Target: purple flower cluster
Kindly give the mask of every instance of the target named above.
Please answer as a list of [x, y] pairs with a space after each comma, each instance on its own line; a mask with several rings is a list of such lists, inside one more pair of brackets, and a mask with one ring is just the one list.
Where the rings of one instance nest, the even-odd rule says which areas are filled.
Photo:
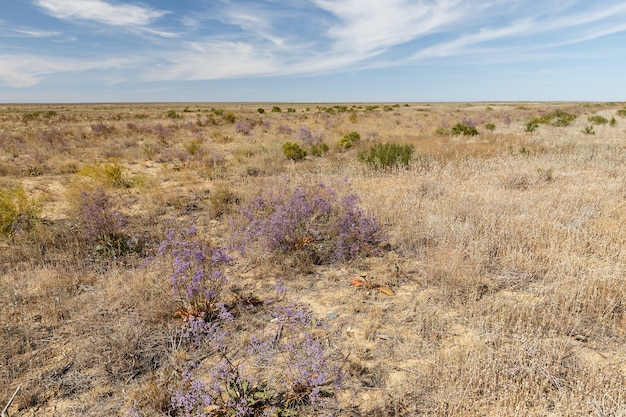
[[[190, 360], [177, 381], [170, 388], [170, 409], [175, 415], [188, 416], [229, 415], [241, 417], [249, 417], [265, 415], [281, 415], [281, 411], [293, 410], [303, 405], [319, 405], [324, 395], [333, 395], [333, 390], [339, 388], [341, 384], [339, 368], [331, 363], [322, 344], [315, 336], [315, 332], [324, 327], [322, 322], [315, 320], [307, 305], [298, 303], [277, 306], [273, 314], [274, 319], [267, 327], [251, 337], [246, 362], [251, 365], [244, 368], [244, 362], [236, 363], [228, 358], [229, 354], [223, 342], [227, 339], [227, 332], [220, 327], [221, 321], [207, 322], [199, 318], [190, 320], [186, 325], [183, 337], [192, 341], [195, 349], [208, 344], [214, 354], [220, 352], [223, 358], [209, 369], [204, 380], [200, 379], [199, 361]], [[254, 373], [257, 367], [274, 370], [269, 378]]]
[[167, 231], [165, 238], [160, 245], [158, 252], [160, 256], [169, 256], [172, 260], [173, 271], [170, 277], [173, 293], [180, 297], [182, 301], [196, 313], [204, 313], [208, 316], [203, 319], [210, 321], [219, 317], [225, 313], [219, 303], [219, 293], [228, 280], [221, 268], [233, 261], [222, 248], [211, 248], [208, 243], [200, 238], [195, 227], [191, 227], [181, 230], [171, 229]]
[[281, 124], [282, 125], [279, 125], [277, 129], [277, 133], [281, 134], [290, 135], [293, 133], [293, 129], [290, 126]]
[[105, 135], [111, 133], [115, 130], [113, 126], [108, 125], [103, 122], [99, 122], [91, 126], [92, 132], [96, 135]]
[[201, 379], [197, 378], [192, 370], [185, 370], [182, 374], [180, 379], [170, 394], [170, 405], [176, 416], [189, 417], [197, 417], [208, 416], [206, 409], [214, 404], [214, 398], [208, 392], [206, 385]]
[[83, 237], [88, 240], [95, 241], [118, 234], [126, 224], [128, 220], [115, 209], [115, 203], [111, 196], [101, 187], [92, 190], [84, 190], [80, 193], [78, 205], [78, 213]]
[[248, 118], [244, 119], [237, 120], [235, 124], [235, 128], [238, 133], [241, 133], [245, 135], [250, 135], [254, 127], [256, 126], [257, 122], [256, 120]]
[[463, 124], [467, 126], [469, 126], [476, 127], [478, 123], [474, 120], [469, 118], [463, 118], [462, 123]]
[[248, 352], [257, 366], [281, 369], [277, 384], [288, 383], [279, 390], [284, 393], [286, 398], [290, 398], [295, 401], [314, 405], [320, 401], [320, 396], [323, 389], [328, 386], [339, 388], [341, 384], [339, 368], [331, 364], [327, 357], [327, 353], [320, 341], [314, 337], [314, 331], [324, 326], [322, 322], [314, 320], [312, 314], [306, 305], [300, 304], [291, 304], [283, 306], [278, 306], [273, 315], [278, 327], [273, 337], [269, 338], [260, 336], [251, 337]]
[[[221, 326], [219, 321], [205, 321], [206, 313], [202, 312], [199, 317], [193, 317], [188, 320], [182, 328], [180, 334], [182, 338], [190, 343], [193, 348], [198, 349], [204, 348], [214, 352], [221, 349], [226, 335], [226, 331]], [[223, 321], [228, 321], [232, 320], [232, 316], [227, 311], [223, 304], [218, 303], [217, 307], [218, 311], [218, 318]]]
[[324, 136], [321, 134], [313, 134], [310, 129], [306, 126], [301, 126], [296, 133], [296, 137], [300, 140], [306, 145], [310, 147], [311, 146], [318, 145], [323, 142]]
[[266, 192], [242, 207], [240, 215], [233, 223], [238, 238], [239, 248], [244, 254], [248, 246], [258, 242], [268, 254], [291, 252], [303, 252], [308, 254], [314, 263], [328, 263], [350, 259], [358, 255], [367, 255], [373, 252], [383, 239], [378, 223], [373, 217], [366, 215], [358, 205], [359, 199], [355, 194], [348, 192], [341, 196], [331, 187], [321, 182], [313, 185], [286, 186], [279, 192]]
[[172, 130], [168, 127], [161, 124], [162, 123], [157, 123], [152, 129], [153, 133], [157, 136], [160, 141], [165, 141], [173, 135], [173, 134]]

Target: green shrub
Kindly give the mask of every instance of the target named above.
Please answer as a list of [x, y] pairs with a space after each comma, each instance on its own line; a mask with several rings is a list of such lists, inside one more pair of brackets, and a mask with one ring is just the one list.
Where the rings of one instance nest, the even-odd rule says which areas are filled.
[[358, 142], [361, 138], [360, 134], [359, 133], [355, 131], [352, 131], [350, 132], [343, 137], [345, 137], [353, 142], [353, 143]]
[[113, 164], [95, 165], [87, 164], [78, 173], [79, 175], [91, 178], [105, 185], [113, 187], [124, 188], [129, 188], [132, 184], [124, 177], [123, 173], [124, 167], [114, 163]]
[[315, 144], [311, 146], [310, 151], [313, 156], [320, 157], [324, 154], [329, 151], [329, 147], [327, 144], [323, 143], [318, 143], [320, 144]]
[[354, 145], [354, 143], [349, 139], [344, 136], [337, 141], [337, 147], [338, 147], [342, 150], [346, 150], [352, 148]]
[[576, 118], [577, 116], [566, 112], [561, 110], [557, 110], [553, 112], [545, 115], [536, 120], [541, 124], [548, 124], [553, 126], [562, 127], [570, 125]]
[[479, 133], [475, 127], [473, 126], [461, 123], [458, 123], [451, 129], [450, 134], [455, 136], [459, 135], [474, 136], [479, 134]]
[[259, 108], [257, 109], [258, 113], [262, 114], [265, 113], [265, 109], [263, 108]]
[[351, 131], [338, 140], [337, 145], [340, 149], [344, 150], [352, 148], [356, 142], [360, 141], [361, 137], [359, 133], [355, 131]]
[[530, 133], [534, 132], [538, 129], [539, 125], [539, 123], [538, 119], [535, 118], [528, 122], [527, 122], [526, 126], [525, 131]]
[[281, 108], [278, 106], [273, 106], [272, 108], [272, 112], [279, 113], [281, 112]]
[[226, 113], [224, 116], [224, 120], [229, 123], [232, 124], [234, 124], [236, 121], [237, 120], [235, 115], [232, 113]]
[[485, 129], [491, 132], [493, 132], [494, 131], [496, 127], [495, 124], [491, 123], [488, 123], [484, 125]]
[[406, 168], [409, 166], [414, 149], [413, 145], [406, 145], [388, 144], [375, 144], [367, 151], [359, 154], [360, 160], [364, 162], [374, 169], [379, 170], [385, 170], [393, 168]]
[[591, 135], [595, 134], [595, 132], [592, 125], [588, 125], [582, 130], [582, 134], [583, 133], [587, 135]]
[[613, 117], [612, 117], [609, 123], [610, 126], [613, 127], [617, 126], [617, 122], [615, 118]]
[[287, 142], [282, 145], [283, 152], [286, 157], [294, 161], [299, 161], [305, 158], [306, 154], [307, 154], [306, 150], [302, 149], [297, 143]]
[[194, 156], [200, 151], [202, 144], [202, 140], [200, 139], [193, 139], [193, 140], [183, 145], [185, 149], [189, 154], [189, 155]]
[[435, 129], [435, 134], [438, 136], [448, 136], [450, 135], [450, 131], [447, 129], [442, 127]]
[[178, 113], [174, 110], [169, 110], [166, 115], [167, 118], [174, 119], [181, 119], [182, 117], [181, 115], [177, 114]]
[[0, 189], [0, 235], [11, 235], [20, 231], [30, 230], [38, 221], [41, 208], [40, 202], [33, 199], [29, 199], [22, 185], [11, 188]]
[[589, 116], [588, 119], [589, 122], [595, 125], [604, 125], [608, 123], [608, 119], [605, 118], [605, 117], [597, 115], [593, 115], [595, 116]]
[[626, 108], [622, 109], [621, 109], [617, 111], [617, 115], [622, 117], [626, 117]]

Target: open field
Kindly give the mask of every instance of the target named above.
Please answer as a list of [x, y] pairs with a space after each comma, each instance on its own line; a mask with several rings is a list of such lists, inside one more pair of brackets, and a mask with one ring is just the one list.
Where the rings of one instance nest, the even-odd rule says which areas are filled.
[[[626, 416], [626, 112], [624, 103], [429, 103], [371, 104], [173, 103], [165, 104], [0, 105], [0, 411], [22, 384], [8, 410], [8, 416], [309, 415], [366, 416]], [[413, 146], [411, 162], [385, 168], [363, 162], [367, 151], [382, 143]], [[307, 157], [287, 159], [282, 146], [288, 141], [307, 151]], [[360, 135], [349, 143], [339, 141], [352, 131]]]

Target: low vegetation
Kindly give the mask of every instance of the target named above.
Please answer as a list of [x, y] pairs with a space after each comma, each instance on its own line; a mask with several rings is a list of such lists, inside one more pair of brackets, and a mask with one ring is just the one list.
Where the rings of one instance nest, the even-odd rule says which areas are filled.
[[9, 416], [301, 416], [622, 415], [626, 409], [626, 252], [624, 162], [624, 103], [450, 103], [297, 105], [241, 103], [221, 106], [201, 104], [0, 105], [0, 408]]

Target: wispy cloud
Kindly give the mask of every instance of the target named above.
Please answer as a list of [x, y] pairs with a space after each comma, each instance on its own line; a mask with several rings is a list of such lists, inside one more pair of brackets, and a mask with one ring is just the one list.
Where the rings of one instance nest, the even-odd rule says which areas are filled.
[[[529, 51], [555, 48], [561, 46], [574, 44], [621, 32], [626, 31], [626, 4], [617, 4], [612, 6], [567, 13], [559, 17], [537, 14], [514, 20], [507, 25], [495, 28], [481, 28], [473, 32], [464, 34], [453, 40], [434, 44], [416, 52], [409, 58], [413, 60], [480, 53], [484, 52], [484, 48], [473, 48], [473, 46], [507, 40], [516, 40], [523, 41], [526, 45], [525, 50]], [[519, 53], [519, 48], [508, 46], [503, 44], [496, 48], [502, 50], [511, 49]], [[541, 41], [537, 39], [540, 35]]]
[[[216, 16], [222, 23], [238, 27], [228, 40], [222, 35], [218, 39], [207, 37], [182, 45], [182, 49], [172, 53], [160, 54], [159, 58], [168, 61], [156, 70], [150, 70], [146, 78], [150, 80], [187, 79], [193, 80], [253, 76], [316, 74], [354, 69], [379, 67], [389, 63], [365, 62], [389, 49], [419, 37], [451, 26], [464, 15], [465, 8], [460, 0], [438, 0], [434, 1], [390, 0], [384, 3], [372, 0], [314, 0], [305, 7], [301, 3], [290, 9], [286, 7], [278, 11], [264, 7], [259, 4], [248, 7], [238, 7], [233, 3], [223, 2]], [[300, 24], [296, 34], [286, 20]], [[312, 33], [311, 25], [318, 30], [308, 38], [302, 37], [302, 32]], [[187, 23], [199, 24], [193, 19]]]
[[75, 72], [98, 69], [102, 69], [121, 68], [129, 64], [128, 60], [114, 58], [97, 60], [69, 59], [50, 57], [27, 55], [0, 54], [0, 84], [16, 88], [31, 87], [38, 84], [47, 76], [53, 74]]
[[327, 34], [334, 42], [333, 48], [342, 50], [357, 51], [365, 56], [380, 52], [386, 49], [412, 40], [420, 36], [448, 27], [465, 16], [467, 8], [462, 1], [456, 0], [421, 1], [401, 0], [373, 1], [351, 0], [315, 0], [316, 5], [334, 16], [337, 20], [328, 30]]
[[[147, 81], [211, 80], [240, 77], [259, 77], [293, 75], [314, 75], [413, 65], [444, 57], [459, 67], [470, 58], [476, 64], [491, 62], [523, 62], [530, 57], [535, 61], [577, 52], [572, 48], [562, 48], [626, 31], [626, 4], [622, 1], [589, 2], [582, 0], [543, 0], [541, 4], [528, 0], [298, 0], [284, 2], [273, 0], [214, 0], [210, 2], [171, 2], [171, 12], [131, 0], [29, 0], [41, 11], [58, 19], [52, 19], [57, 26], [32, 28], [29, 20], [13, 28], [3, 25], [1, 36], [12, 36], [17, 42], [0, 45], [0, 82], [13, 86], [34, 86], [50, 74], [106, 68], [127, 69], [113, 75], [114, 80]], [[52, 38], [62, 34], [75, 35], [79, 41], [58, 49], [58, 55], [41, 47], [46, 37]], [[87, 55], [86, 42], [108, 59], [79, 59]], [[133, 51], [133, 61], [120, 58], [120, 50]], [[119, 44], [119, 29], [129, 35], [123, 44]], [[89, 25], [67, 25], [87, 21]], [[38, 38], [28, 44], [28, 37]], [[38, 49], [44, 56], [34, 55]]]
[[144, 26], [149, 24], [168, 13], [167, 11], [157, 10], [150, 8], [133, 5], [114, 5], [102, 0], [34, 0], [34, 4], [40, 7], [52, 16], [60, 19], [75, 20], [93, 20], [104, 24], [118, 26]]
[[31, 37], [40, 38], [55, 37], [61, 35], [61, 32], [55, 31], [50, 31], [34, 29], [14, 29], [14, 32], [18, 33], [18, 34]]

